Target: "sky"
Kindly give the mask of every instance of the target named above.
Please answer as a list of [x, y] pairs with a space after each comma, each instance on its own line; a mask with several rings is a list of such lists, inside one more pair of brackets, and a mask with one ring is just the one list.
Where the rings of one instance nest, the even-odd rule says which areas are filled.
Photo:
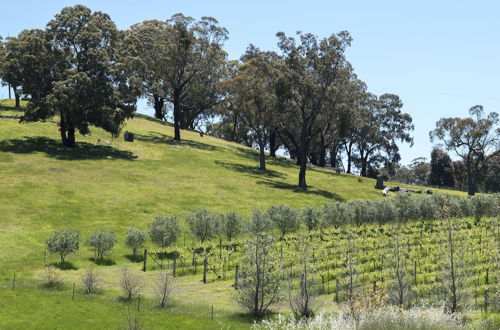
[[[157, 1], [111, 0], [89, 1], [53, 0], [49, 1], [26, 0], [22, 1], [3, 1], [0, 5], [0, 36], [16, 36], [21, 30], [29, 28], [43, 28], [48, 21], [65, 6], [80, 4], [109, 14], [120, 29], [126, 29], [131, 25], [147, 19], [167, 20], [172, 14], [180, 12], [191, 17], [213, 16], [223, 26], [229, 30], [229, 39], [224, 45], [230, 59], [238, 59], [251, 42], [263, 50], [277, 50], [275, 34], [280, 31], [292, 36], [297, 30], [325, 37], [346, 29], [353, 38], [353, 43], [347, 51], [347, 56], [359, 78], [367, 83], [369, 91], [375, 94], [392, 93], [399, 95], [404, 104], [403, 110], [411, 115], [415, 126], [413, 148], [406, 144], [400, 144], [402, 164], [408, 164], [415, 158], [423, 156], [429, 158], [433, 144], [429, 141], [429, 133], [435, 126], [436, 121], [443, 117], [466, 117], [470, 106], [482, 104], [487, 112], [500, 111], [500, 1], [469, 0], [359, 1], [319, 1], [271, 0], [235, 1], [169, 0]], [[153, 114], [142, 101], [139, 105], [139, 112]], [[0, 92], [0, 98], [7, 98], [7, 91], [4, 87]]]

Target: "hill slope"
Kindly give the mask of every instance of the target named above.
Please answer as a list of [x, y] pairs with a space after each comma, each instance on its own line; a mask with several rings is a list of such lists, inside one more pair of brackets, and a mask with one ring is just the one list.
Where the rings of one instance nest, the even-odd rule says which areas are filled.
[[[305, 192], [296, 189], [298, 167], [286, 159], [268, 159], [268, 173], [258, 172], [258, 153], [253, 149], [189, 131], [182, 131], [183, 141], [177, 142], [172, 139], [174, 129], [169, 125], [139, 114], [127, 123], [124, 129], [137, 134], [134, 143], [123, 142], [123, 138], [114, 139], [111, 146], [104, 142], [111, 139], [110, 134], [94, 127], [90, 136], [77, 136], [78, 148], [72, 151], [61, 147], [56, 122], [20, 124], [14, 119], [0, 119], [0, 179], [2, 189], [0, 195], [0, 242], [6, 252], [0, 255], [0, 265], [25, 265], [40, 257], [44, 239], [51, 231], [61, 228], [75, 228], [86, 234], [97, 228], [110, 228], [122, 234], [133, 224], [143, 228], [156, 215], [183, 215], [195, 209], [204, 207], [219, 211], [235, 211], [248, 216], [253, 209], [263, 209], [275, 204], [287, 204], [295, 207], [318, 206], [337, 200], [380, 198], [380, 193], [373, 188], [374, 180], [347, 175], [338, 175], [330, 171], [317, 168], [309, 169], [307, 175], [309, 190]], [[2, 115], [20, 115], [14, 110], [4, 106], [0, 111]]]

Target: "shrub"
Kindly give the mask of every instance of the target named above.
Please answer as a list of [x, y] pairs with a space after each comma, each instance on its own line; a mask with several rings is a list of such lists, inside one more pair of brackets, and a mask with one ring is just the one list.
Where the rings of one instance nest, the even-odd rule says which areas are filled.
[[58, 289], [62, 287], [62, 282], [63, 284], [61, 271], [55, 267], [51, 265], [45, 267], [42, 272], [42, 277], [44, 282], [43, 285], [44, 287], [52, 289]]
[[319, 211], [315, 209], [308, 207], [302, 210], [300, 214], [301, 219], [304, 224], [308, 230], [310, 232], [318, 228], [321, 224], [321, 215]]
[[73, 253], [79, 250], [79, 235], [78, 231], [66, 230], [53, 231], [50, 236], [45, 241], [48, 251], [52, 253], [59, 253], [60, 257], [61, 264], [65, 263], [65, 258], [68, 254]]
[[131, 300], [134, 295], [141, 293], [144, 288], [146, 283], [143, 278], [139, 275], [131, 272], [128, 268], [123, 268], [121, 272], [121, 276], [120, 283], [122, 289], [125, 295], [125, 300]]
[[159, 246], [162, 250], [176, 242], [181, 234], [181, 230], [178, 219], [177, 217], [171, 217], [167, 218], [158, 216], [149, 225], [150, 230], [149, 234], [151, 238], [152, 242]]
[[272, 223], [267, 213], [262, 212], [258, 210], [254, 210], [252, 214], [252, 216], [251, 220], [248, 224], [247, 227], [247, 231], [252, 234], [254, 235], [261, 234], [265, 232], [271, 228], [272, 224]]
[[85, 293], [90, 294], [92, 294], [96, 292], [100, 284], [100, 276], [96, 269], [92, 268], [94, 267], [88, 267], [82, 277], [81, 276], [81, 281], [85, 288]]
[[131, 227], [127, 232], [125, 243], [126, 246], [132, 249], [133, 255], [136, 256], [137, 252], [137, 250], [143, 247], [147, 239], [147, 233], [143, 231], [139, 230], [134, 227]]
[[91, 235], [87, 240], [86, 245], [93, 249], [98, 259], [103, 260], [103, 256], [105, 252], [111, 251], [114, 246], [117, 242], [116, 236], [114, 232], [107, 230], [99, 230]]

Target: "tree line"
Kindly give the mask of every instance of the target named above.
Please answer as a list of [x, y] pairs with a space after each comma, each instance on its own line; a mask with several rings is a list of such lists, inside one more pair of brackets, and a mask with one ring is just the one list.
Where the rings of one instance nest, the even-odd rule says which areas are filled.
[[[64, 8], [42, 29], [23, 30], [17, 37], [10, 37], [0, 44], [0, 79], [13, 88], [17, 107], [22, 96], [28, 100], [22, 122], [46, 120], [57, 115], [62, 143], [68, 147], [76, 147], [75, 133], [88, 134], [92, 124], [117, 136], [126, 119], [133, 117], [138, 98], [145, 97], [154, 109], [155, 117], [161, 120], [172, 119], [174, 126], [174, 140], [181, 140], [181, 129], [196, 129], [212, 135], [260, 149], [259, 168], [266, 171], [266, 150], [273, 158], [281, 148], [300, 166], [298, 186], [307, 189], [306, 172], [308, 164], [341, 168], [348, 173], [358, 171], [361, 176], [375, 177], [381, 168], [392, 169], [400, 160], [398, 142], [413, 143], [410, 132], [414, 129], [411, 116], [402, 111], [403, 102], [396, 94], [375, 95], [369, 92], [366, 85], [355, 73], [344, 53], [353, 40], [346, 30], [321, 38], [310, 33], [298, 32], [296, 36], [289, 36], [282, 32], [276, 34], [278, 51], [264, 51], [251, 44], [239, 60], [229, 60], [223, 46], [229, 34], [213, 17], [192, 18], [179, 13], [166, 20], [145, 20], [121, 32], [107, 14], [79, 5]], [[477, 106], [470, 110], [476, 119], [445, 118], [439, 121], [430, 137], [444, 141], [447, 148], [461, 154], [467, 167], [470, 192], [475, 184], [478, 171], [490, 156], [484, 151], [494, 145], [498, 154], [498, 132], [494, 127], [499, 122], [495, 113], [483, 117], [482, 107]], [[495, 141], [484, 141], [494, 131]], [[472, 151], [463, 149], [464, 137]]]
[[18, 107], [21, 96], [28, 100], [22, 122], [46, 120], [57, 115], [63, 144], [68, 147], [76, 147], [75, 133], [88, 134], [92, 125], [100, 127], [114, 135], [118, 134], [126, 119], [132, 117], [138, 97], [145, 97], [154, 108], [156, 118], [163, 120], [172, 118], [174, 125], [174, 140], [181, 140], [181, 129], [198, 129], [225, 139], [258, 147], [260, 151], [260, 170], [266, 170], [264, 150], [269, 150], [272, 158], [281, 147], [300, 165], [299, 186], [306, 189], [306, 164], [340, 166], [340, 154], [346, 154], [348, 174], [357, 166], [364, 177], [380, 164], [396, 162], [400, 159], [396, 140], [412, 143], [409, 132], [413, 129], [411, 116], [402, 112], [401, 99], [395, 94], [373, 95], [356, 75], [344, 53], [353, 40], [347, 31], [343, 31], [323, 38], [307, 33], [298, 33], [296, 38], [277, 32], [279, 52], [263, 51], [251, 44], [239, 60], [228, 60], [223, 45], [228, 38], [228, 31], [212, 17], [193, 18], [177, 13], [166, 21], [149, 20], [133, 25], [125, 31], [119, 30], [107, 14], [78, 5], [64, 8], [42, 29], [23, 30], [17, 37], [10, 37], [0, 44], [0, 79], [14, 89]]

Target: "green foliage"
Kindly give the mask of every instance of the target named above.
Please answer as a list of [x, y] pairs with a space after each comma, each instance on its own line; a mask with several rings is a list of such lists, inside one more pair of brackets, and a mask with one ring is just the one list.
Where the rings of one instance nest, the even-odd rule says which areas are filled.
[[147, 233], [138, 229], [134, 227], [131, 227], [127, 232], [125, 240], [125, 245], [130, 248], [132, 249], [134, 257], [135, 255], [136, 257], [137, 250], [143, 247], [145, 242], [147, 241]]
[[186, 219], [191, 231], [196, 238], [203, 244], [206, 240], [210, 240], [216, 235], [219, 224], [221, 220], [221, 215], [217, 213], [210, 211], [206, 209], [202, 209], [194, 212], [188, 215]]
[[238, 281], [237, 299], [239, 303], [256, 317], [260, 317], [264, 316], [272, 305], [279, 301], [280, 297], [281, 282], [279, 273], [280, 267], [278, 256], [273, 239], [266, 234], [258, 234], [247, 241], [244, 253], [240, 261], [241, 267], [241, 280]]
[[181, 233], [181, 229], [179, 223], [178, 217], [168, 217], [168, 218], [157, 216], [149, 225], [150, 230], [149, 234], [153, 243], [157, 244], [162, 250], [169, 246], [175, 243], [178, 239]]
[[116, 236], [114, 232], [109, 230], [99, 230], [90, 235], [87, 240], [86, 243], [87, 246], [94, 250], [98, 259], [103, 260], [104, 253], [111, 251], [114, 246], [118, 241]]
[[16, 41], [21, 49], [21, 54], [18, 58], [22, 73], [22, 92], [30, 97], [23, 121], [29, 122], [45, 120], [58, 115], [62, 141], [65, 146], [75, 147], [75, 130], [84, 135], [89, 133], [90, 124], [99, 127], [117, 136], [125, 120], [133, 115], [137, 93], [127, 74], [120, 67], [119, 58], [115, 52], [120, 41], [120, 33], [109, 16], [100, 12], [93, 12], [87, 7], [77, 5], [73, 7], [66, 7], [48, 23], [46, 30], [23, 31]]
[[321, 215], [320, 211], [310, 207], [307, 207], [301, 210], [300, 216], [301, 220], [308, 230], [310, 232], [317, 229], [321, 226]]
[[234, 212], [229, 212], [221, 217], [220, 222], [220, 234], [225, 235], [228, 240], [230, 241], [235, 237], [242, 232], [243, 226], [243, 218]]
[[322, 218], [321, 222], [323, 227], [333, 226], [333, 227], [337, 228], [341, 225], [348, 224], [352, 221], [355, 216], [355, 213], [350, 204], [338, 202], [333, 203], [325, 205], [322, 209]]
[[267, 231], [273, 226], [273, 222], [271, 220], [269, 216], [266, 212], [262, 212], [258, 210], [254, 210], [252, 214], [252, 217], [250, 222], [248, 223], [247, 232], [254, 235], [262, 234]]
[[300, 220], [298, 212], [294, 209], [290, 207], [283, 205], [276, 205], [278, 206], [273, 206], [267, 210], [267, 214], [269, 218], [277, 229], [281, 232], [281, 238], [284, 238], [287, 233], [291, 233], [297, 231], [300, 227]]
[[59, 230], [51, 233], [51, 235], [46, 239], [45, 243], [49, 252], [54, 253], [59, 253], [60, 259], [61, 264], [65, 262], [65, 258], [68, 254], [73, 253], [79, 250], [79, 241], [80, 239], [78, 231], [68, 230]]

